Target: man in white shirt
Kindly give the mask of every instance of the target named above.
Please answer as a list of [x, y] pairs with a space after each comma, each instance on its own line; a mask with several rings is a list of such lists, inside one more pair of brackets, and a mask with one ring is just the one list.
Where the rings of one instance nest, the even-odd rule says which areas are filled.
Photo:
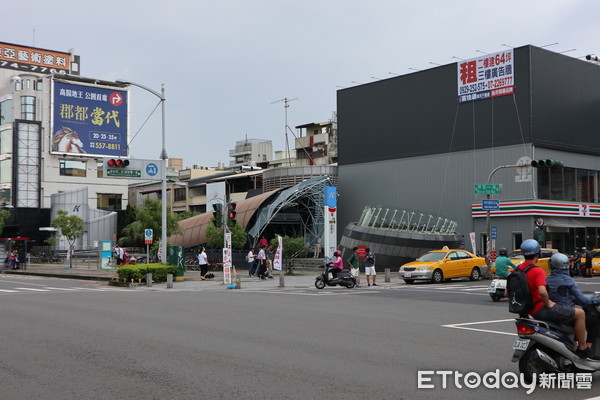
[[206, 280], [205, 276], [207, 272], [208, 268], [208, 261], [204, 246], [203, 248], [202, 246], [201, 251], [198, 255], [198, 261], [200, 269], [200, 276], [201, 280]]

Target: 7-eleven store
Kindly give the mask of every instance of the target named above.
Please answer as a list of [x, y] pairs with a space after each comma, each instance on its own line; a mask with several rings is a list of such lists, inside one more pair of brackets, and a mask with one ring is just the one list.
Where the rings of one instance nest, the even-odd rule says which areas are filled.
[[[545, 247], [558, 249], [562, 252], [573, 253], [575, 249], [585, 246], [592, 248], [600, 248], [600, 204], [535, 200], [527, 201], [500, 201], [500, 206], [498, 210], [490, 211], [491, 226], [512, 231], [511, 247], [518, 248], [521, 241], [531, 237], [531, 231], [530, 227], [534, 227], [534, 237]], [[473, 203], [472, 208], [472, 217], [484, 225], [487, 211], [483, 210], [481, 203]], [[501, 243], [495, 247], [506, 247], [508, 243]], [[523, 225], [527, 226], [523, 231], [516, 228]]]

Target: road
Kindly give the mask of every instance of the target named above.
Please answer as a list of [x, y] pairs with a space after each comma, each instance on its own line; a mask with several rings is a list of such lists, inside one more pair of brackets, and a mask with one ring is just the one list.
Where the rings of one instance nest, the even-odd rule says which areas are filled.
[[[455, 371], [460, 373], [517, 372], [517, 366], [510, 362], [515, 329], [505, 302], [493, 303], [484, 290], [486, 282], [453, 282], [437, 285], [423, 284], [354, 289], [331, 288], [320, 291], [311, 287], [278, 289], [190, 291], [114, 288], [88, 281], [0, 275], [0, 375], [3, 399], [398, 399], [504, 399], [508, 396], [525, 398], [525, 389], [457, 388], [452, 381], [443, 389], [440, 375], [426, 375], [423, 371]], [[593, 386], [591, 390], [557, 390], [535, 389], [528, 399], [587, 399], [600, 394], [600, 389]], [[423, 377], [430, 377], [433, 389], [417, 388], [419, 370]], [[600, 290], [600, 279], [581, 282], [585, 291]]]

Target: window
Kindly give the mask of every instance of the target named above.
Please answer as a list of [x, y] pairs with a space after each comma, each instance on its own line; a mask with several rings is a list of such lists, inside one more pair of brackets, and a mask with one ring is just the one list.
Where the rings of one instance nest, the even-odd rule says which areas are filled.
[[175, 189], [174, 190], [174, 201], [185, 201], [186, 199], [186, 189], [184, 188], [177, 188]]
[[103, 163], [97, 163], [97, 177], [99, 178], [103, 178]]
[[565, 167], [556, 169], [537, 169], [537, 179], [538, 199], [574, 201], [595, 203], [599, 202], [598, 175], [598, 171]]
[[12, 161], [11, 159], [8, 159], [0, 161], [0, 183], [4, 184], [8, 183], [12, 183]]
[[25, 120], [35, 120], [36, 111], [35, 102], [36, 98], [33, 96], [21, 96], [21, 118]]
[[122, 194], [104, 194], [98, 193], [97, 202], [97, 208], [102, 210], [113, 211], [121, 210], [122, 198]]
[[12, 99], [8, 99], [1, 102], [0, 103], [0, 125], [12, 123], [13, 121], [13, 101]]
[[60, 160], [59, 163], [60, 176], [67, 176], [86, 177], [86, 162], [79, 161], [65, 160]]
[[8, 129], [5, 129], [1, 131], [0, 132], [0, 154], [11, 154], [13, 150], [12, 132], [13, 132], [12, 128]]

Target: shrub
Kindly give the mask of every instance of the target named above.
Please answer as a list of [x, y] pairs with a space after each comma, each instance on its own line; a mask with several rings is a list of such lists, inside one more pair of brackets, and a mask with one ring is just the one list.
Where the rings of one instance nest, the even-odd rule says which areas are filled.
[[120, 281], [122, 279], [125, 281], [130, 282], [132, 278], [137, 283], [140, 279], [145, 282], [147, 273], [151, 273], [153, 282], [162, 282], [166, 281], [167, 275], [170, 274], [176, 275], [178, 270], [177, 265], [167, 265], [157, 263], [153, 264], [147, 264], [125, 265], [118, 268], [117, 272]]

